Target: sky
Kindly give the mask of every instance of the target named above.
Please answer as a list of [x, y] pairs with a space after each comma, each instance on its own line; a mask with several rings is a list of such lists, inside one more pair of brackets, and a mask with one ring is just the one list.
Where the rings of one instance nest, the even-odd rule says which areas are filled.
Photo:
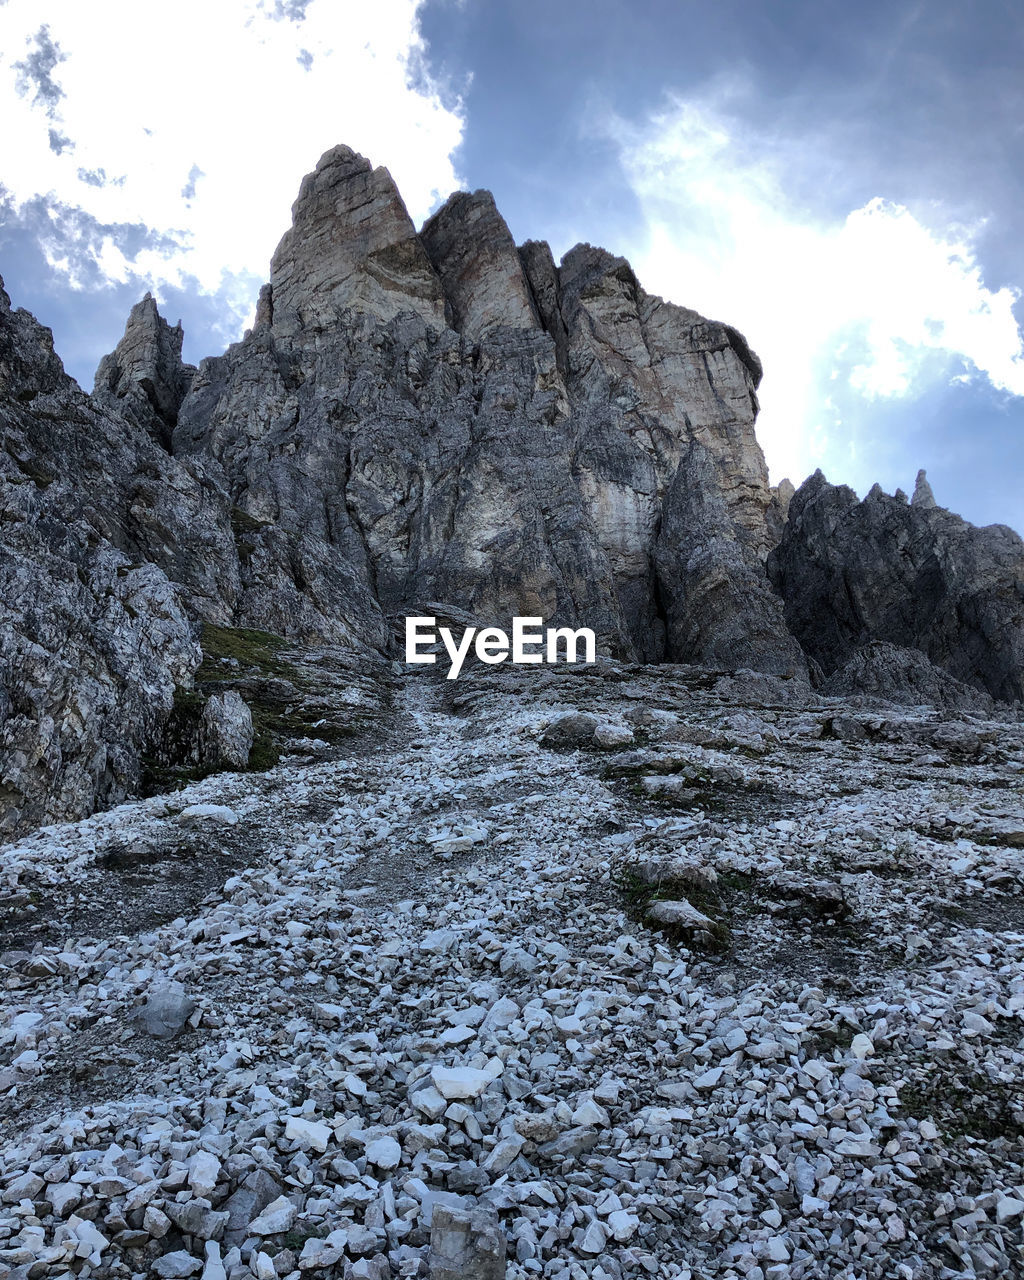
[[151, 289], [169, 320], [183, 320], [187, 360], [218, 353], [243, 334], [302, 177], [328, 147], [343, 141], [391, 170], [418, 224], [454, 189], [490, 188], [516, 239], [548, 239], [557, 257], [582, 240], [626, 256], [647, 290], [740, 328], [765, 362], [758, 433], [774, 482], [788, 475], [796, 484], [819, 466], [833, 482], [911, 492], [918, 467], [926, 468], [938, 501], [978, 524], [1002, 522], [1024, 532], [1024, 10], [1013, 0], [859, 0], [471, 0], [179, 0], [172, 12], [132, 0], [0, 0], [0, 272], [13, 299], [51, 327], [66, 367], [88, 390], [99, 358], [117, 344], [130, 306]]

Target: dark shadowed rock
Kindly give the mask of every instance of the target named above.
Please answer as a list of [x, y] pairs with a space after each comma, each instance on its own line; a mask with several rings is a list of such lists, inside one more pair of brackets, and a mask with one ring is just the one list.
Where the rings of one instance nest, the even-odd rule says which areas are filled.
[[128, 795], [138, 781], [141, 754], [171, 710], [175, 689], [188, 683], [200, 657], [182, 595], [155, 561], [182, 556], [191, 560], [194, 581], [216, 571], [216, 560], [200, 551], [210, 537], [201, 516], [205, 502], [190, 477], [168, 474], [177, 468], [142, 428], [102, 411], [67, 377], [52, 350], [52, 335], [23, 310], [14, 311], [0, 287], [0, 601], [0, 833], [7, 836], [51, 819], [76, 817]]
[[921, 651], [933, 664], [955, 678], [1006, 702], [1024, 698], [1024, 542], [1006, 526], [974, 527], [955, 514], [929, 503], [921, 477], [912, 505], [883, 493], [877, 485], [862, 502], [850, 488], [831, 486], [819, 471], [804, 483], [792, 499], [782, 539], [770, 558], [770, 574], [784, 601], [788, 626], [828, 678], [847, 664], [859, 648], [874, 640]]
[[759, 558], [738, 535], [720, 486], [715, 482], [714, 462], [707, 448], [693, 442], [684, 457], [664, 505], [656, 561], [668, 631], [668, 648], [672, 658], [732, 669], [751, 668], [780, 676], [806, 676], [806, 664], [799, 645], [786, 629], [781, 601], [770, 587]]
[[560, 716], [546, 728], [540, 739], [542, 745], [556, 749], [568, 750], [590, 746], [594, 743], [595, 733], [599, 724], [595, 717], [582, 713], [572, 712]]
[[882, 641], [874, 641], [857, 650], [845, 664], [825, 681], [820, 690], [825, 696], [844, 696], [865, 695], [907, 705], [933, 705], [952, 711], [991, 715], [994, 709], [993, 700], [988, 694], [951, 676], [930, 662], [921, 650], [904, 648]]

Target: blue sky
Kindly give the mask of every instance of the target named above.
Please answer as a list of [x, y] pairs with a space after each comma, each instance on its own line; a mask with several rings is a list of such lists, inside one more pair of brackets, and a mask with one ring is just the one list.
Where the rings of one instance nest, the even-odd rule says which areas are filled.
[[618, 0], [380, 0], [372, 6], [334, 0], [179, 0], [173, 25], [134, 1], [0, 0], [0, 100], [7, 125], [0, 140], [0, 271], [14, 300], [52, 327], [65, 365], [87, 387], [99, 358], [117, 342], [130, 304], [152, 288], [170, 320], [183, 319], [188, 359], [216, 353], [242, 333], [301, 177], [328, 146], [343, 140], [392, 170], [418, 222], [455, 187], [490, 187], [516, 238], [548, 238], [557, 256], [582, 239], [628, 256], [648, 290], [741, 327], [766, 363], [759, 434], [774, 477], [800, 480], [816, 467], [863, 492], [874, 482], [910, 490], [918, 466], [926, 467], [939, 501], [975, 521], [1024, 525], [1024, 363], [1020, 327], [1024, 278], [1024, 11], [1006, 0], [924, 3]]

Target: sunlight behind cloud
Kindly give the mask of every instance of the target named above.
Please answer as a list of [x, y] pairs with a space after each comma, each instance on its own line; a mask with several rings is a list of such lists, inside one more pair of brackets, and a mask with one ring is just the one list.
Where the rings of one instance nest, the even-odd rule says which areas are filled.
[[939, 380], [985, 379], [998, 391], [1024, 396], [1024, 348], [1012, 308], [1019, 293], [1006, 287], [992, 292], [983, 282], [970, 229], [927, 227], [905, 207], [877, 198], [831, 222], [798, 207], [787, 194], [795, 166], [807, 161], [802, 148], [751, 134], [709, 104], [674, 100], [668, 109], [638, 127], [613, 117], [606, 125], [647, 222], [647, 243], [634, 254], [634, 265], [646, 288], [742, 329], [765, 363], [758, 432], [775, 480], [788, 473], [797, 480], [831, 454], [840, 425], [841, 402], [915, 396]]
[[101, 6], [50, 0], [43, 23], [33, 0], [10, 0], [0, 8], [0, 98], [5, 122], [0, 150], [3, 191], [16, 216], [44, 197], [48, 218], [36, 220], [48, 258], [75, 288], [89, 281], [196, 287], [223, 299], [237, 328], [249, 312], [277, 241], [288, 225], [299, 182], [328, 147], [343, 141], [392, 171], [415, 219], [458, 184], [451, 157], [462, 135], [461, 104], [450, 102], [426, 72], [415, 0], [378, 0], [373, 4], [303, 0], [182, 0], [160, 30], [156, 48], [151, 11], [134, 0], [106, 0]]

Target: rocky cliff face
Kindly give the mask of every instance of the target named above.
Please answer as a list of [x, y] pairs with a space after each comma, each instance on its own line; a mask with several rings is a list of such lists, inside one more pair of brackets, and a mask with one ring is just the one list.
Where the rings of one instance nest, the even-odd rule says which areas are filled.
[[[372, 635], [372, 602], [391, 612], [425, 599], [447, 601], [499, 622], [517, 613], [595, 627], [607, 652], [640, 659], [726, 660], [791, 674], [804, 663], [763, 572], [770, 491], [753, 430], [760, 366], [736, 332], [645, 294], [625, 260], [579, 245], [557, 269], [545, 244], [517, 248], [489, 193], [457, 194], [417, 234], [389, 177], [343, 147], [334, 149], [303, 184], [292, 225], [278, 249], [254, 331], [222, 358], [203, 362], [181, 409], [172, 443], [176, 456], [214, 459], [232, 502], [252, 520], [289, 538], [328, 638]], [[722, 539], [744, 589], [727, 591], [706, 564], [687, 574], [682, 565]], [[716, 513], [715, 533], [704, 539], [684, 475], [695, 473]], [[316, 628], [308, 609], [263, 619], [266, 626]], [[256, 574], [285, 579], [276, 549], [268, 544]], [[659, 564], [685, 586], [679, 592], [658, 586]], [[350, 580], [329, 579], [328, 565], [346, 565]]]
[[912, 501], [884, 494], [877, 486], [860, 502], [850, 488], [831, 486], [818, 471], [793, 496], [781, 538], [769, 561], [771, 578], [786, 601], [786, 622], [811, 659], [830, 677], [873, 640], [920, 651], [940, 670], [1005, 702], [1024, 700], [1024, 541], [1004, 525], [977, 529], [937, 504], [922, 472]]
[[0, 836], [50, 820], [80, 816], [96, 806], [123, 798], [138, 782], [140, 754], [170, 712], [176, 686], [186, 683], [200, 653], [181, 593], [155, 562], [188, 563], [198, 602], [209, 535], [207, 496], [133, 421], [104, 414], [66, 376], [52, 348], [51, 335], [23, 311], [12, 312], [7, 294], [0, 292], [0, 534]]
[[[237, 664], [223, 628], [259, 629], [258, 660], [227, 694], [272, 688], [279, 708], [295, 704], [274, 645], [328, 646], [336, 672], [391, 654], [393, 617], [428, 600], [503, 625], [515, 614], [595, 628], [605, 654], [636, 662], [674, 661], [849, 683], [850, 690], [962, 698], [960, 682], [1002, 700], [1021, 698], [1021, 543], [1009, 530], [975, 530], [935, 505], [923, 481], [911, 505], [873, 493], [865, 503], [815, 477], [794, 495], [788, 483], [771, 490], [754, 430], [761, 365], [737, 331], [645, 293], [625, 259], [579, 244], [557, 266], [546, 243], [516, 244], [488, 192], [457, 193], [417, 232], [387, 171], [338, 146], [305, 178], [247, 337], [196, 370], [181, 361], [181, 327], [170, 328], [149, 297], [132, 310], [122, 342], [101, 364], [91, 398], [65, 376], [46, 332], [28, 314], [0, 306], [1, 548], [5, 613], [0, 719], [3, 831], [86, 812], [133, 789], [145, 751], [167, 758], [164, 726], [179, 724], [200, 656]], [[223, 652], [210, 653], [211, 628], [220, 628]]]

